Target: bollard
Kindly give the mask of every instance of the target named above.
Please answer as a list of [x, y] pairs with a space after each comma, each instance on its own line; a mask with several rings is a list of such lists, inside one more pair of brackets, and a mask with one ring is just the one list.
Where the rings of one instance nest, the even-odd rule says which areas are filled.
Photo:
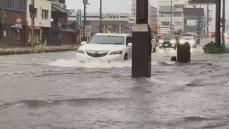
[[133, 26], [132, 31], [133, 40], [132, 51], [132, 76], [133, 78], [146, 77], [151, 77], [151, 53], [152, 49], [151, 40], [151, 33], [150, 28], [148, 24], [137, 24]]
[[182, 63], [189, 63], [191, 60], [191, 56], [190, 47], [189, 43], [186, 43], [182, 44], [178, 44], [177, 49], [177, 62]]

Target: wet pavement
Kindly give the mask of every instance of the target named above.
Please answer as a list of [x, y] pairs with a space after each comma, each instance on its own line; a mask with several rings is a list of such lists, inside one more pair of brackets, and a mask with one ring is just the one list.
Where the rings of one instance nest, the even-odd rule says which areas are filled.
[[123, 62], [81, 61], [76, 57], [75, 52], [70, 52], [5, 56], [0, 56], [0, 129], [229, 129], [229, 54], [215, 55], [207, 55], [199, 48], [192, 50], [192, 60], [190, 64], [182, 64], [171, 62], [170, 57], [177, 54], [173, 49], [159, 50], [152, 54], [152, 78], [147, 78], [135, 79], [131, 78], [131, 61]]

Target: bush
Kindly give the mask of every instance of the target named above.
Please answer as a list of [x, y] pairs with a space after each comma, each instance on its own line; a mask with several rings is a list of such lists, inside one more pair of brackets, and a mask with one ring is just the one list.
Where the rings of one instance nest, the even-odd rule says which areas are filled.
[[209, 54], [221, 54], [225, 52], [224, 47], [223, 47], [212, 41], [211, 42], [207, 44], [203, 47], [204, 51], [204, 53]]

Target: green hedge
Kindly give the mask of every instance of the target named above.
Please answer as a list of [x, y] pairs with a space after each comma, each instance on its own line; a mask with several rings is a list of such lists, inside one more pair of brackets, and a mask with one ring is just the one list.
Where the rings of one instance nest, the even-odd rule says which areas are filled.
[[204, 53], [209, 54], [223, 54], [225, 51], [224, 47], [223, 47], [219, 45], [214, 42], [211, 42], [207, 44], [202, 48], [204, 49]]

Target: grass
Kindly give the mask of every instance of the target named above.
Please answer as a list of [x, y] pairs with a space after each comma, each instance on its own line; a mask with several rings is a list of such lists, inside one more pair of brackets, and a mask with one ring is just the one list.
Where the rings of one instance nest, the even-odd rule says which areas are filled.
[[221, 46], [216, 43], [212, 42], [211, 42], [207, 44], [202, 48], [204, 49], [204, 53], [209, 54], [221, 54], [225, 53], [225, 48]]

